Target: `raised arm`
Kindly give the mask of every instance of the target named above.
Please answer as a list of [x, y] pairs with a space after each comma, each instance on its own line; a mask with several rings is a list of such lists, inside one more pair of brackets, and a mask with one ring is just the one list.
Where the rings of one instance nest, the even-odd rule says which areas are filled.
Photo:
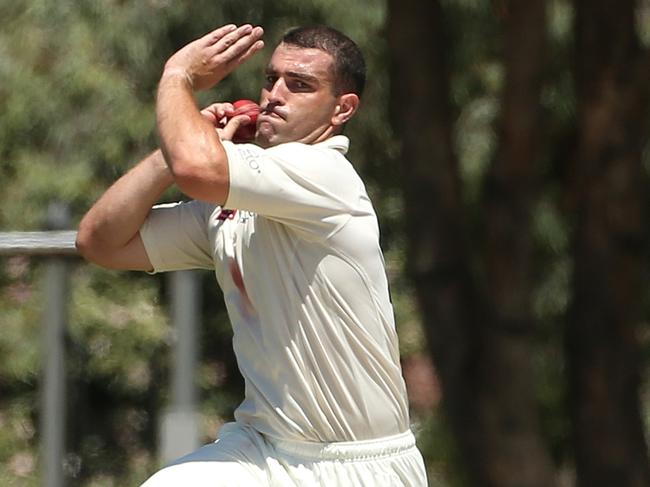
[[173, 183], [173, 178], [159, 149], [143, 160], [111, 186], [86, 214], [79, 225], [76, 245], [82, 256], [90, 261], [107, 268], [137, 270], [151, 270], [152, 267], [139, 234], [139, 230], [152, 207], [164, 191]]
[[[194, 91], [210, 89], [264, 46], [260, 39], [264, 31], [260, 27], [228, 25], [220, 28], [190, 43], [177, 52], [167, 61], [159, 86], [156, 106], [157, 124], [162, 149], [177, 186], [190, 197], [223, 205], [228, 195], [229, 185], [228, 160], [225, 151], [213, 124], [201, 115], [194, 98]], [[235, 125], [228, 129], [234, 131]]]
[[261, 28], [248, 25], [238, 27], [230, 25], [216, 30], [182, 48], [167, 61], [160, 83], [156, 107], [158, 129], [161, 141], [161, 149], [154, 152], [111, 186], [86, 214], [80, 223], [76, 245], [83, 257], [102, 266], [115, 269], [150, 270], [152, 266], [140, 237], [139, 231], [149, 212], [165, 189], [174, 183], [190, 197], [223, 204], [227, 196], [229, 184], [227, 159], [220, 138], [230, 140], [245, 116], [233, 117], [224, 129], [215, 130], [216, 122], [225, 114], [233, 111], [230, 104], [214, 104], [200, 112], [193, 98], [194, 91], [210, 88], [263, 47]]

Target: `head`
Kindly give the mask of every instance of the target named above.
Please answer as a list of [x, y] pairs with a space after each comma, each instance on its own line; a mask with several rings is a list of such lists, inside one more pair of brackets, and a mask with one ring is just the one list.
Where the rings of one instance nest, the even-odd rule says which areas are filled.
[[261, 92], [260, 103], [263, 110], [258, 120], [256, 141], [264, 148], [292, 141], [297, 141], [311, 144], [322, 141], [341, 132], [343, 127], [356, 113], [365, 82], [365, 63], [362, 53], [356, 44], [341, 32], [324, 26], [294, 28], [286, 33], [275, 50], [266, 68], [266, 80]]

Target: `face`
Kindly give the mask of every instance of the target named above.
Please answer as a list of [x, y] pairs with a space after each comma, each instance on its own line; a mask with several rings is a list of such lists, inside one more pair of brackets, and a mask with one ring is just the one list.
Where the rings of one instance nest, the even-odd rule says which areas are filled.
[[341, 97], [334, 96], [332, 67], [333, 61], [331, 55], [318, 49], [306, 49], [281, 43], [276, 49], [266, 69], [266, 80], [260, 96], [260, 104], [262, 108], [257, 124], [256, 142], [263, 147], [275, 146], [281, 143], [294, 141], [312, 144], [326, 139], [337, 132], [340, 126], [339, 119]]

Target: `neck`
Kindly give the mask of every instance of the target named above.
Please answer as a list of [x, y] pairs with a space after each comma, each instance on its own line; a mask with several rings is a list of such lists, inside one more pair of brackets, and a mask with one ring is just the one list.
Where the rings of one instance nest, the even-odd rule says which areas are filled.
[[297, 141], [307, 144], [316, 144], [324, 141], [340, 133], [339, 128], [330, 125], [321, 130], [317, 130]]

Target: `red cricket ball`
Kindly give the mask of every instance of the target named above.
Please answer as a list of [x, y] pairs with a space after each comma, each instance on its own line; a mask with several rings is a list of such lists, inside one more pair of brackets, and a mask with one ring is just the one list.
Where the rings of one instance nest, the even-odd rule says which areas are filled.
[[245, 115], [249, 116], [251, 120], [247, 125], [240, 125], [233, 137], [233, 142], [239, 143], [252, 141], [254, 139], [256, 130], [256, 121], [260, 111], [259, 105], [254, 101], [246, 99], [241, 99], [232, 103], [235, 109], [234, 116], [241, 115]]

